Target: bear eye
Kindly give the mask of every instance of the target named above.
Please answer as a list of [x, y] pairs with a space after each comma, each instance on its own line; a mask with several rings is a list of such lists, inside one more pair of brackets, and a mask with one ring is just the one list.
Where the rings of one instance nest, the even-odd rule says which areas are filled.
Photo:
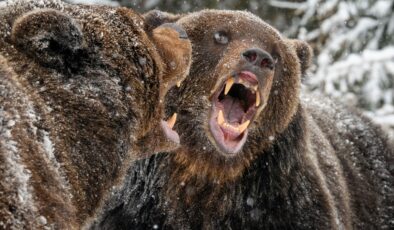
[[214, 33], [214, 38], [216, 43], [224, 45], [228, 43], [229, 42], [229, 38], [225, 32], [221, 31], [218, 31]]

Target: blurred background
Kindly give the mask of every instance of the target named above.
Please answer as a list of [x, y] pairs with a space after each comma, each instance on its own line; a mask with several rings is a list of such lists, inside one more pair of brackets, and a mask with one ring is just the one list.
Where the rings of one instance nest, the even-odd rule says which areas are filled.
[[388, 132], [390, 137], [394, 139], [394, 0], [259, 0], [201, 0], [195, 1], [171, 0], [65, 0], [72, 3], [101, 4], [130, 7], [140, 12], [144, 12], [154, 9], [176, 13], [196, 11], [206, 8], [247, 10], [259, 16], [282, 32], [286, 37], [303, 39], [313, 47], [315, 56], [313, 66], [304, 82], [306, 90], [317, 91], [337, 99], [349, 106], [356, 106], [366, 115], [382, 126]]

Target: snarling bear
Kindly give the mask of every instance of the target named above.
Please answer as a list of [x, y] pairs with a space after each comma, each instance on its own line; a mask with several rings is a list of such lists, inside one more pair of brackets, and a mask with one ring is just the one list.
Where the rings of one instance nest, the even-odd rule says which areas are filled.
[[100, 208], [122, 182], [124, 174], [132, 161], [160, 151], [171, 151], [179, 145], [179, 136], [172, 128], [177, 115], [165, 122], [163, 102], [167, 90], [182, 81], [188, 72], [191, 60], [191, 44], [184, 30], [176, 24], [165, 24], [150, 30], [141, 15], [129, 9], [94, 6], [71, 5], [55, 0], [38, 1], [11, 1], [0, 12], [0, 229], [79, 229], [100, 213]]
[[392, 229], [394, 224], [393, 195], [393, 150], [381, 130], [356, 111], [322, 97], [301, 90], [301, 80], [311, 61], [312, 53], [308, 45], [300, 40], [289, 40], [263, 21], [250, 13], [237, 11], [204, 10], [199, 12], [182, 15], [175, 15], [154, 11], [145, 15], [147, 21], [155, 25], [167, 22], [175, 22], [184, 27], [192, 42], [193, 49], [192, 56], [193, 61], [189, 75], [179, 89], [173, 88], [167, 96], [167, 113], [179, 113], [179, 121], [174, 127], [180, 134], [181, 148], [173, 152], [156, 155], [147, 160], [136, 163], [128, 172], [128, 181], [125, 188], [108, 206], [106, 217], [94, 226], [106, 229], [327, 229]]

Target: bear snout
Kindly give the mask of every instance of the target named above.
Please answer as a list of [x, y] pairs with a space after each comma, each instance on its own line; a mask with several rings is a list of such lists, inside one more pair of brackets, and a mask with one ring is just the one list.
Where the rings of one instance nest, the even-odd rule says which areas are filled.
[[262, 69], [266, 69], [273, 70], [275, 66], [275, 62], [272, 56], [267, 52], [259, 48], [253, 48], [249, 49], [246, 49], [241, 55], [241, 59], [245, 60], [248, 64]]

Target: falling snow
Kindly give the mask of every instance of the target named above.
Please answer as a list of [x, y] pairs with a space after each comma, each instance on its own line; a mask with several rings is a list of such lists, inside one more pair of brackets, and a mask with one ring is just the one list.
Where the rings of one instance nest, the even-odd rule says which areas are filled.
[[[306, 81], [307, 89], [320, 92], [324, 94], [335, 98], [349, 106], [355, 106], [363, 110], [365, 114], [370, 117], [377, 123], [382, 125], [394, 139], [394, 39], [392, 35], [394, 31], [394, 14], [392, 10], [394, 2], [389, 0], [367, 1], [346, 1], [330, 0], [326, 1], [318, 0], [306, 0], [297, 7], [299, 17], [295, 17], [291, 25], [286, 30], [287, 35], [308, 41], [314, 47], [315, 55], [315, 63]], [[281, 2], [280, 8], [293, 8], [294, 4]]]

